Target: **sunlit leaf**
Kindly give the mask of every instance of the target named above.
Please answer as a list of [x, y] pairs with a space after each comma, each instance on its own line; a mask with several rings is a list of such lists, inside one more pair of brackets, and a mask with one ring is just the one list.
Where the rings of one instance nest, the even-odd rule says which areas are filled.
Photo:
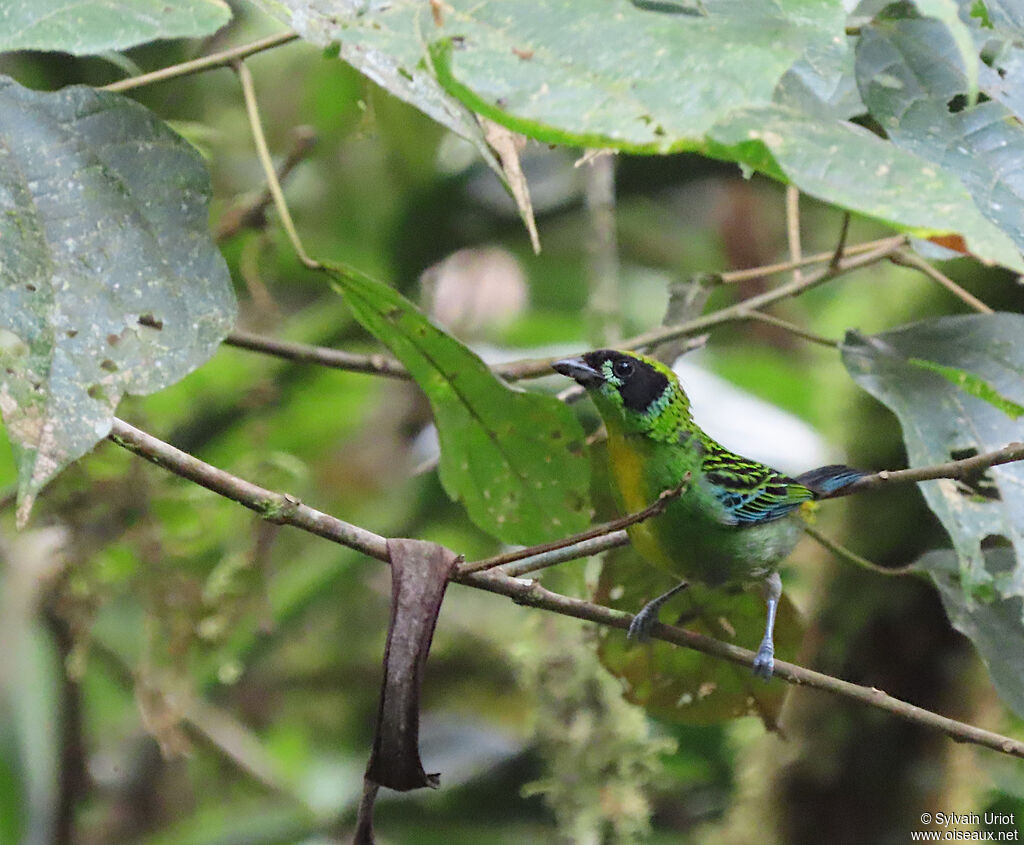
[[336, 266], [329, 270], [356, 317], [404, 363], [430, 401], [441, 442], [440, 477], [448, 495], [463, 502], [474, 523], [503, 541], [528, 544], [551, 540], [584, 528], [589, 520], [588, 465], [583, 452], [583, 433], [571, 410], [553, 397], [513, 389], [497, 379], [474, 353], [428, 321], [419, 310], [397, 292], [351, 268]]

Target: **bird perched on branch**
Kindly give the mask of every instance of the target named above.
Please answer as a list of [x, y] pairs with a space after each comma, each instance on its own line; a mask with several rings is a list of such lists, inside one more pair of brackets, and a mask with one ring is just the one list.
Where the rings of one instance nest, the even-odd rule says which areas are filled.
[[[688, 397], [670, 368], [644, 355], [614, 350], [600, 350], [555, 362], [554, 370], [575, 380], [588, 391], [607, 428], [609, 462], [617, 505], [626, 513], [641, 511], [664, 490], [676, 487], [689, 472], [690, 484], [660, 515], [627, 528], [631, 541], [644, 558], [678, 576], [712, 586], [763, 581], [768, 623], [753, 665], [755, 674], [768, 680], [774, 671], [773, 629], [782, 586], [776, 567], [791, 551], [802, 533], [797, 510], [803, 503], [831, 496], [865, 475], [844, 465], [825, 466], [791, 478], [762, 464], [730, 452], [711, 438], [693, 421]], [[648, 603], [636, 616], [629, 630], [630, 640], [647, 641], [661, 606], [688, 584], [685, 580], [674, 589]]]

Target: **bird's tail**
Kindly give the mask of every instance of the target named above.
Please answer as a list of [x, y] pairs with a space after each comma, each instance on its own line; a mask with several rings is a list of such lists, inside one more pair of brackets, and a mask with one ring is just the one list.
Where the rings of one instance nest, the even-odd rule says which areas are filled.
[[816, 499], [831, 497], [862, 478], [869, 474], [844, 465], [829, 465], [808, 471], [796, 477], [796, 481], [811, 490]]

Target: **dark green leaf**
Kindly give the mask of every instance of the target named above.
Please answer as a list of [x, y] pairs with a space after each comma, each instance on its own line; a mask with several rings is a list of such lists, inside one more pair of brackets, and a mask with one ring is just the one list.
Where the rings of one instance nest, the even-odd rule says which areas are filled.
[[34, 93], [0, 77], [0, 408], [19, 463], [19, 516], [24, 521], [36, 493], [67, 464], [86, 453], [109, 432], [112, 414], [123, 392], [146, 394], [175, 382], [210, 357], [233, 323], [235, 304], [226, 267], [208, 232], [209, 177], [197, 152], [141, 106], [120, 96], [77, 86], [54, 93]]
[[495, 377], [481, 360], [459, 342], [429, 322], [410, 302], [392, 289], [350, 268], [338, 266], [329, 269], [356, 317], [404, 363], [431, 403], [441, 442], [440, 479], [449, 496], [462, 501], [474, 523], [505, 542], [530, 544], [548, 541], [585, 528], [589, 520], [588, 465], [584, 455], [582, 430], [569, 408], [552, 397], [512, 389]]
[[1024, 167], [1024, 128], [1005, 105], [994, 100], [970, 105], [967, 96], [972, 81], [965, 75], [959, 49], [942, 23], [932, 19], [885, 20], [864, 29], [857, 47], [857, 75], [862, 97], [893, 143], [961, 180], [983, 215], [1012, 237], [1018, 249], [1024, 249], [1024, 188], [1017, 176]]
[[227, 23], [231, 16], [230, 6], [223, 0], [101, 0], [8, 0], [0, 10], [0, 51], [17, 50], [61, 51], [78, 55], [96, 54], [112, 50], [121, 50], [155, 40], [209, 35]]
[[[603, 665], [624, 683], [624, 696], [659, 718], [691, 724], [711, 724], [747, 715], [758, 715], [768, 729], [775, 729], [787, 686], [777, 682], [767, 684], [752, 674], [752, 669], [657, 640], [645, 645], [629, 644], [622, 631], [603, 629], [600, 633], [599, 657]], [[756, 649], [764, 633], [765, 607], [758, 590], [734, 593], [693, 585], [668, 603], [661, 616], [662, 621], [679, 624], [688, 629], [747, 648]], [[631, 547], [611, 551], [605, 558], [594, 601], [635, 614], [647, 601], [674, 585], [666, 574], [642, 560]], [[777, 657], [792, 662], [802, 637], [802, 626], [793, 606], [784, 593], [779, 606], [775, 636]]]
[[[926, 466], [996, 449], [1024, 438], [1024, 422], [1009, 417], [1002, 409], [969, 393], [940, 374], [912, 363], [912, 359], [925, 360], [944, 367], [967, 372], [986, 383], [998, 395], [1017, 406], [1024, 403], [1024, 315], [1001, 313], [940, 318], [924, 321], [870, 337], [849, 332], [842, 348], [844, 364], [858, 384], [889, 407], [901, 421], [910, 466]], [[991, 468], [970, 487], [947, 479], [924, 482], [919, 485], [928, 503], [948, 531], [960, 562], [960, 582], [966, 594], [995, 589], [1005, 598], [1024, 595], [1024, 467], [1019, 462]], [[982, 541], [996, 536], [1013, 545], [1018, 561], [1011, 577], [996, 578], [982, 555]]]
[[[1015, 588], [1009, 585], [1001, 591], [1002, 597], [986, 601], [973, 600], [964, 591], [955, 555], [951, 551], [939, 550], [924, 555], [914, 566], [928, 574], [936, 586], [947, 614], [954, 627], [969, 638], [984, 660], [999, 695], [1018, 715], [1024, 717], [1024, 602], [1021, 597], [1019, 585]], [[1012, 549], [1006, 546], [984, 551], [985, 567], [998, 579], [1012, 579], [1019, 568]]]

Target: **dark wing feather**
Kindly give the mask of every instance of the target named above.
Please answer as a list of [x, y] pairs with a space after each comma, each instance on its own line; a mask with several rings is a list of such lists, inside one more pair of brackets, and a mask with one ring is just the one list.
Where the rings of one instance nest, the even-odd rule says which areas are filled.
[[814, 498], [814, 493], [807, 487], [761, 463], [747, 459], [726, 450], [714, 442], [706, 442], [703, 465], [703, 477], [726, 512], [722, 521], [727, 524], [747, 526], [770, 521], [783, 517], [804, 502]]

